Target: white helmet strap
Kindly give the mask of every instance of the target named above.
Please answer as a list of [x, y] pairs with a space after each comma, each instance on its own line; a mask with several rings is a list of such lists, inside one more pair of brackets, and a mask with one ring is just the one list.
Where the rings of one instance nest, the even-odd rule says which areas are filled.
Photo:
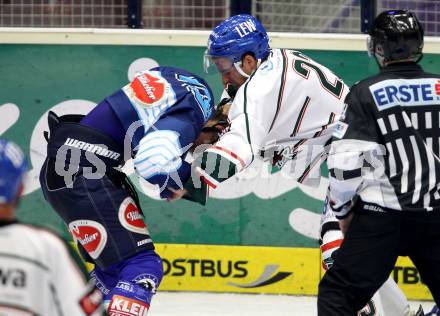
[[[251, 76], [247, 74], [243, 71], [243, 70], [241, 66], [242, 66], [242, 62], [241, 61], [239, 62], [234, 63], [235, 70], [236, 69], [239, 73], [239, 74], [246, 78], [248, 78]], [[261, 63], [261, 59], [258, 59], [257, 62], [257, 68], [259, 67]]]

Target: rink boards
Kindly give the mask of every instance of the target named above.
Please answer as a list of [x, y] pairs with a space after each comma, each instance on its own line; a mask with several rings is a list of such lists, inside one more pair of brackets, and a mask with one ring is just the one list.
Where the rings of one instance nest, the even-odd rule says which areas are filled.
[[[163, 256], [166, 276], [161, 289], [195, 291], [251, 293], [275, 293], [315, 295], [321, 274], [319, 252], [317, 240], [320, 216], [328, 179], [324, 176], [322, 185], [312, 189], [300, 185], [276, 171], [256, 173], [251, 170], [229, 180], [213, 192], [206, 206], [183, 201], [167, 203], [158, 199], [158, 192], [147, 186], [128, 168], [127, 173], [131, 175], [139, 194], [147, 224], [157, 245], [158, 252]], [[4, 61], [0, 70], [0, 75], [3, 79], [0, 91], [0, 136], [13, 140], [23, 148], [29, 159], [29, 176], [18, 216], [21, 221], [49, 226], [69, 238], [64, 224], [43, 199], [38, 179], [39, 173], [46, 154], [46, 141], [42, 133], [47, 129], [47, 113], [50, 109], [58, 114], [86, 114], [103, 98], [127, 83], [137, 71], [160, 65], [168, 65], [184, 68], [207, 79], [218, 101], [222, 88], [219, 77], [204, 74], [202, 61], [208, 32], [155, 32], [143, 30], [136, 32], [109, 30], [75, 30], [9, 29], [3, 28], [0, 32], [0, 59]], [[271, 46], [296, 48], [335, 72], [349, 85], [378, 71], [375, 62], [366, 56], [364, 36], [280, 34], [271, 34]], [[430, 297], [414, 267], [402, 258], [392, 274], [410, 299], [426, 299]], [[440, 72], [440, 39], [427, 39], [422, 65], [433, 72]]]
[[[303, 295], [316, 295], [318, 291], [318, 284], [323, 272], [320, 265], [320, 254], [318, 248], [257, 247], [249, 246], [183, 245], [179, 244], [156, 244], [156, 250], [162, 256], [165, 276], [161, 286], [161, 290], [176, 291], [191, 291], [280, 294]], [[394, 270], [390, 275], [396, 280], [408, 299], [431, 300], [432, 298], [427, 288], [423, 283], [416, 269], [408, 258], [399, 258]]]

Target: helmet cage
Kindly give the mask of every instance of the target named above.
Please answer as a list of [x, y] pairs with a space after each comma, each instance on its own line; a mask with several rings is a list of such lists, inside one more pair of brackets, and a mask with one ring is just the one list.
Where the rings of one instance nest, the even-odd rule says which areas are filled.
[[230, 57], [224, 56], [226, 57], [213, 56], [209, 54], [208, 50], [206, 50], [204, 54], [204, 69], [205, 73], [210, 74], [219, 72], [222, 75], [226, 74], [232, 70], [234, 66], [234, 60]]

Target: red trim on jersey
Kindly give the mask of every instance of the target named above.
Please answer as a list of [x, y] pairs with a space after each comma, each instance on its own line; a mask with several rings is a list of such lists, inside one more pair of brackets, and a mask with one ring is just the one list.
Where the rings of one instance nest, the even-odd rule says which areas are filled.
[[314, 161], [308, 166], [306, 168], [303, 174], [298, 178], [297, 182], [301, 183], [305, 180], [312, 169], [314, 168], [318, 161], [320, 161], [326, 153], [325, 151], [322, 153], [314, 159]]
[[314, 138], [319, 137], [322, 133], [322, 132], [328, 128], [330, 124], [334, 123], [334, 120], [336, 116], [335, 113], [331, 112], [331, 115], [330, 115], [328, 123], [323, 126], [322, 127], [320, 131], [316, 132], [314, 136], [312, 137]]
[[291, 134], [290, 133], [290, 137], [295, 137], [298, 133], [304, 117], [308, 106], [311, 99], [309, 96], [306, 96], [305, 102], [303, 104], [300, 110], [299, 116], [298, 117], [295, 123], [294, 128]]
[[223, 148], [219, 146], [215, 146], [215, 145], [210, 148], [217, 149], [226, 153], [233, 157], [235, 159], [239, 161], [243, 169], [245, 166], [244, 160], [239, 157], [238, 155], [231, 151], [227, 149]]
[[284, 94], [285, 87], [287, 74], [289, 66], [288, 65], [288, 60], [285, 49], [281, 49], [281, 50], [283, 57], [284, 62], [283, 77], [282, 79], [278, 97], [276, 113], [269, 129], [269, 131], [271, 131], [274, 125], [280, 111]]
[[287, 74], [289, 66], [288, 65], [288, 58], [286, 54], [286, 50], [284, 49], [282, 49], [282, 53], [286, 61], [285, 66], [285, 72], [283, 78], [282, 86], [281, 91], [280, 106], [281, 108], [281, 105], [284, 93], [286, 81]]
[[330, 249], [335, 248], [339, 248], [341, 245], [343, 241], [343, 239], [338, 239], [331, 242], [324, 244], [320, 247], [322, 252], [324, 252]]
[[200, 178], [203, 182], [209, 186], [207, 187], [210, 187], [214, 189], [218, 186], [216, 185], [205, 177], [206, 176], [201, 175]]
[[439, 79], [435, 85], [436, 94], [439, 95], [440, 95], [440, 81]]
[[299, 132], [301, 124], [302, 124], [303, 119], [305, 115], [305, 113], [310, 102], [311, 98], [308, 98], [302, 111], [300, 119], [296, 130], [295, 133], [296, 135]]

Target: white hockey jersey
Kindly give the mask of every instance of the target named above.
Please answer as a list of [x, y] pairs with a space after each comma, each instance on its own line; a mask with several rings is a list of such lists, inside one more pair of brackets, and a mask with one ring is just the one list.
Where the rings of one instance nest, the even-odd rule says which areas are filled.
[[285, 49], [273, 49], [269, 56], [239, 89], [229, 112], [230, 130], [222, 136], [220, 140], [200, 157], [197, 169], [203, 181], [213, 188], [221, 182], [247, 167], [257, 158], [262, 155], [267, 159], [271, 159], [274, 165], [285, 169], [292, 178], [302, 182], [307, 178], [319, 180], [320, 176], [319, 164], [323, 161], [324, 146], [331, 137], [338, 118], [344, 107], [344, 100], [349, 88], [335, 75], [330, 70], [297, 51]]
[[[221, 136], [219, 141], [200, 155], [193, 164], [195, 171], [203, 182], [191, 184], [197, 189], [200, 184], [205, 184], [212, 188], [216, 188], [218, 184], [246, 168], [256, 159], [261, 157], [272, 160], [273, 165], [283, 168], [285, 174], [300, 182], [307, 181], [307, 184], [313, 184], [313, 180], [319, 181], [321, 176], [319, 166], [326, 158], [327, 151], [326, 144], [330, 142], [333, 134], [339, 126], [337, 123], [345, 107], [344, 100], [350, 89], [341, 80], [327, 68], [298, 51], [285, 49], [273, 49], [270, 55], [240, 88], [237, 92], [229, 112], [230, 130]], [[375, 295], [373, 305], [367, 305], [359, 315], [372, 313], [375, 307], [374, 315], [407, 315], [409, 311], [408, 303], [394, 281], [390, 279]], [[198, 191], [186, 186], [193, 199], [203, 203], [205, 196]], [[328, 221], [337, 222], [333, 214], [325, 213], [321, 225]]]
[[89, 292], [85, 275], [71, 256], [67, 246], [59, 237], [47, 230], [28, 225], [17, 223], [0, 223], [0, 316], [42, 315], [47, 316], [66, 315], [73, 316], [90, 314], [83, 311], [89, 309], [91, 315], [94, 308], [88, 305], [100, 306], [100, 297], [95, 297], [96, 301], [91, 302], [87, 292]]

